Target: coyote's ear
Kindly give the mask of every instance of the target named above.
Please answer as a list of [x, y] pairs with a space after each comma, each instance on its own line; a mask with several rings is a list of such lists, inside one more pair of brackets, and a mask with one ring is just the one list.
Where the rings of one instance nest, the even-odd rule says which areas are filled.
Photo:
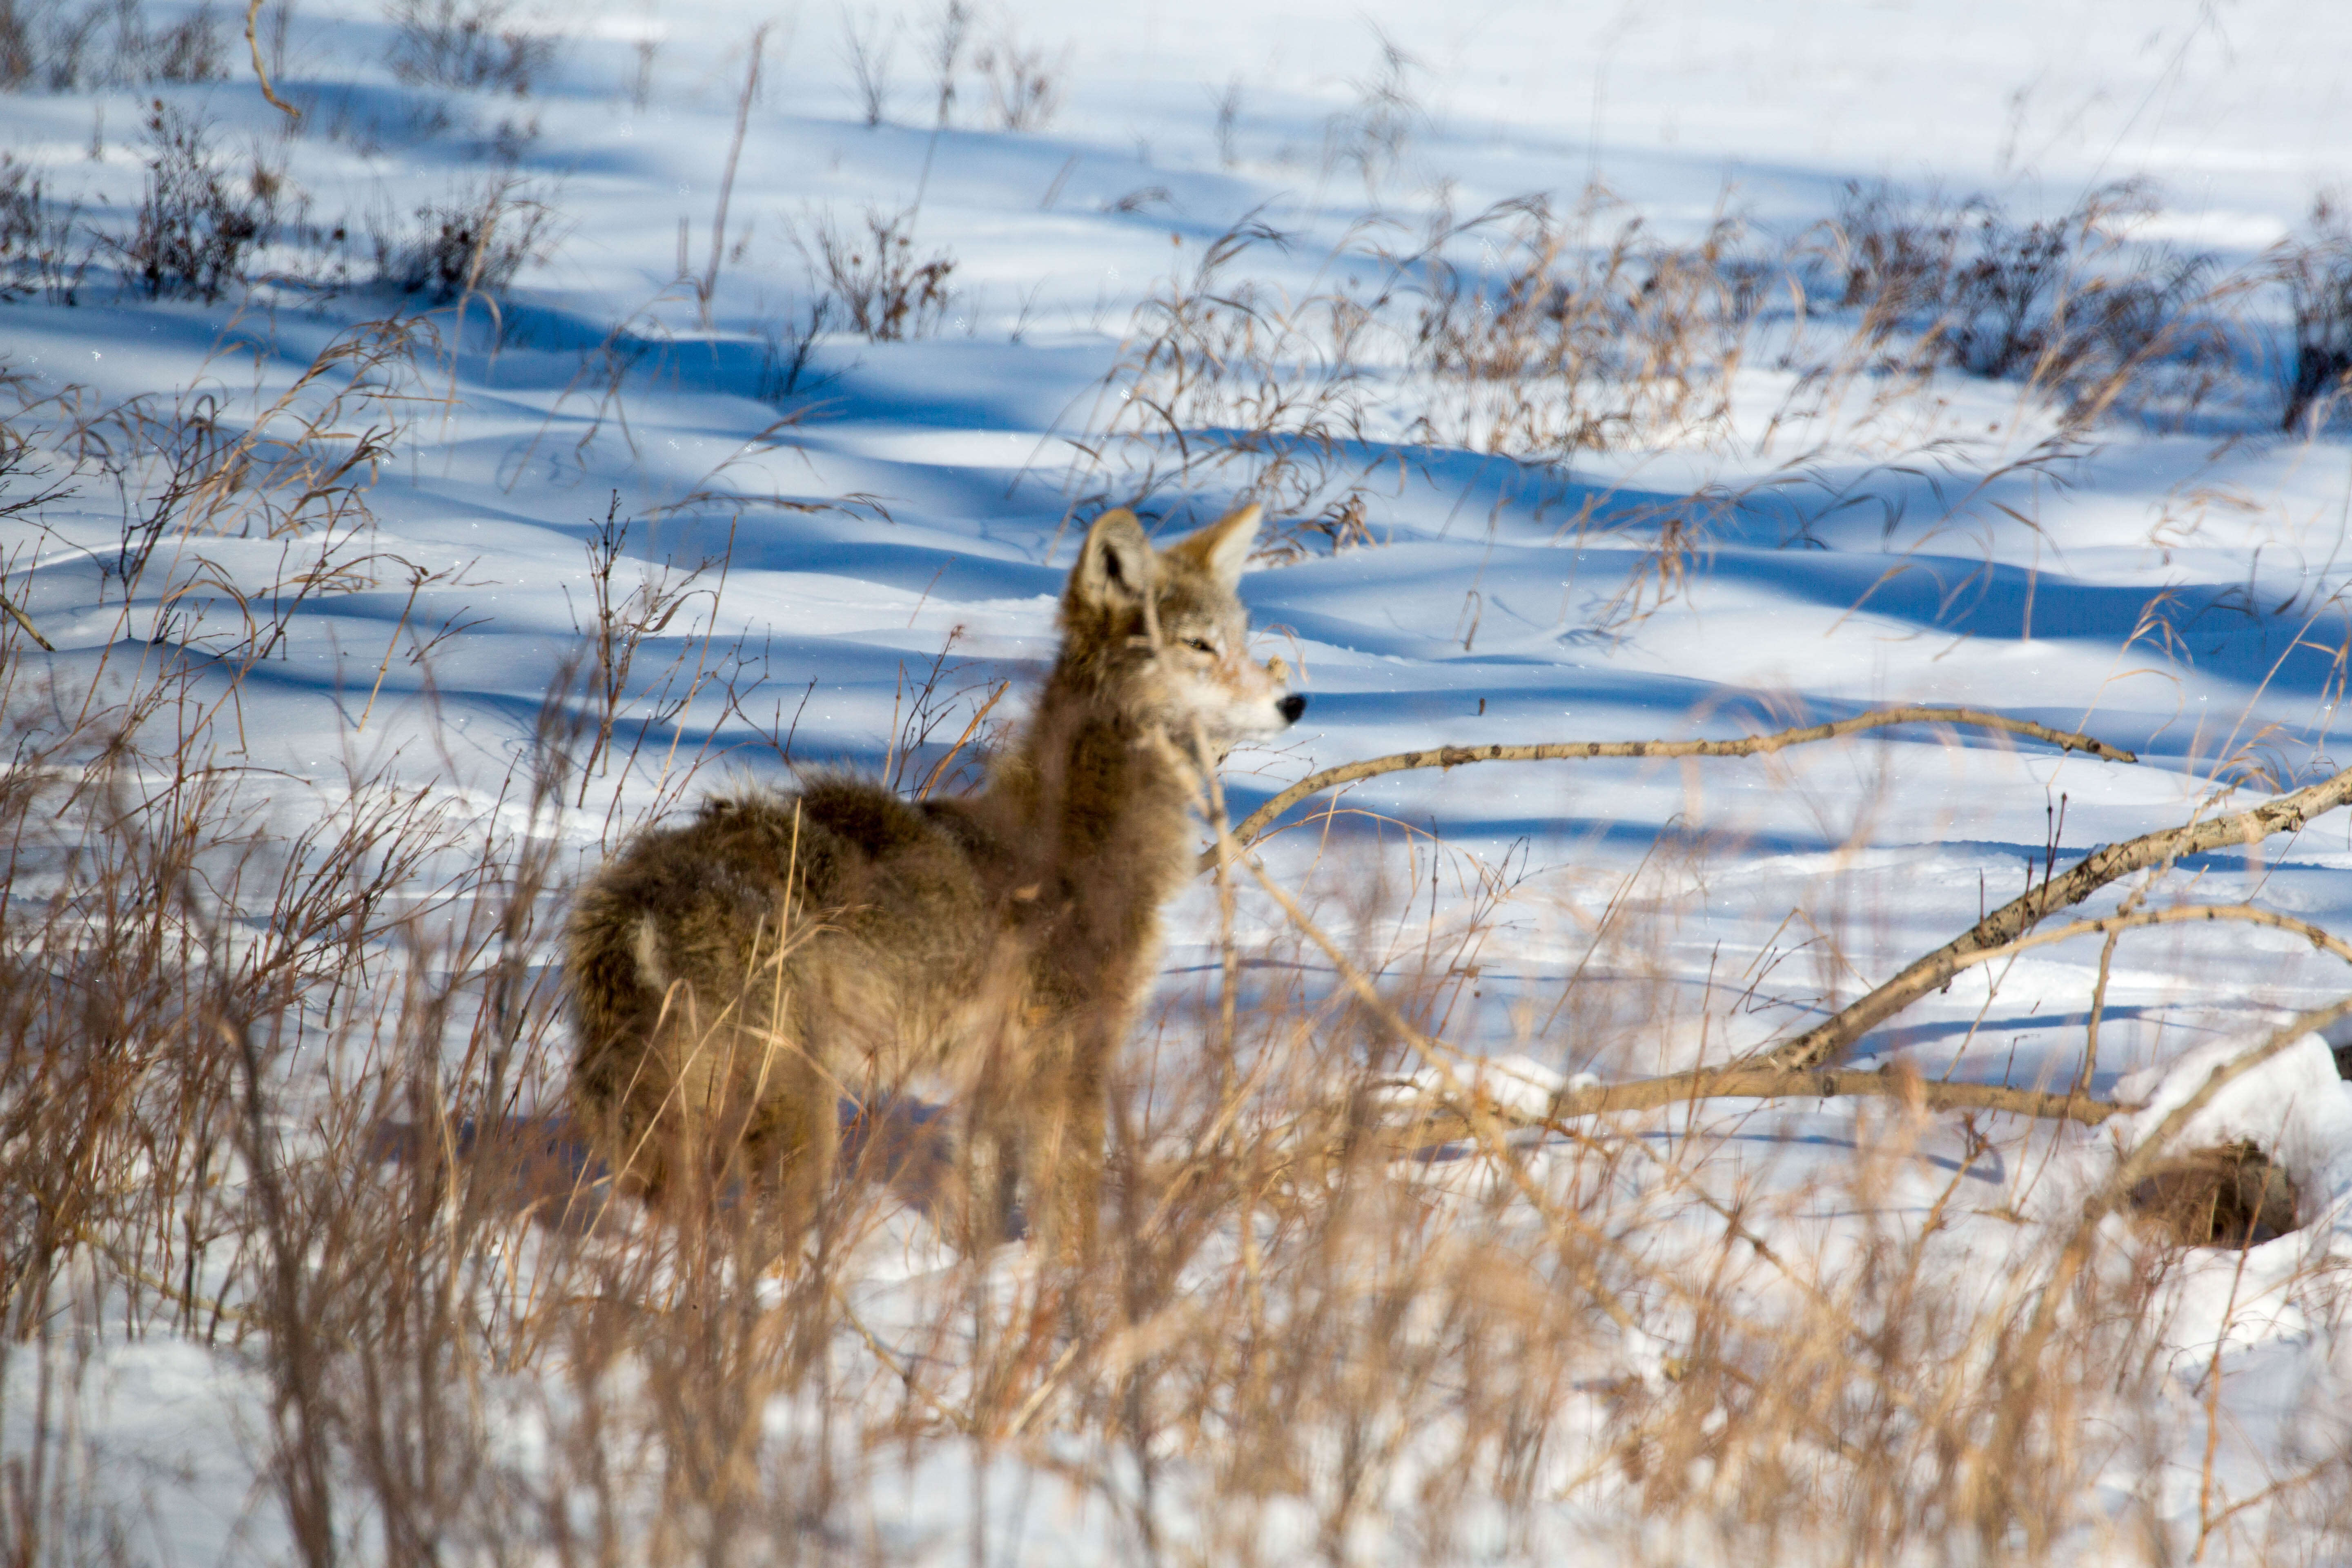
[[1138, 604], [1150, 587], [1153, 552], [1139, 521], [1131, 511], [1121, 507], [1100, 515], [1089, 529], [1069, 582], [1070, 596], [1076, 602], [1100, 610]]
[[1263, 509], [1254, 502], [1239, 508], [1185, 539], [1171, 551], [1190, 554], [1207, 569], [1229, 592], [1235, 586], [1257, 542]]

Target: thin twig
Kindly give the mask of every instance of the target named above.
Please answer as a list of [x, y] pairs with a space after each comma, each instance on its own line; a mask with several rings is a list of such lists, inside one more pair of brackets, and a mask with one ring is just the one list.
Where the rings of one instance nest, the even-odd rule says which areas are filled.
[[[1242, 822], [1234, 836], [1244, 847], [1254, 843], [1277, 816], [1299, 801], [1331, 786], [1392, 773], [1435, 767], [1448, 769], [1479, 762], [1754, 755], [1772, 753], [1788, 747], [1903, 723], [1945, 723], [2000, 731], [2023, 735], [2115, 762], [2135, 763], [2136, 755], [2089, 736], [1992, 712], [1963, 708], [1907, 706], [1873, 710], [1835, 721], [1734, 740], [1589, 742], [1439, 747], [1352, 763], [1318, 772], [1278, 794]], [[1202, 856], [1201, 869], [1213, 866], [1213, 857]]]
[[289, 117], [289, 121], [299, 122], [302, 117], [299, 110], [278, 96], [272, 85], [264, 64], [257, 32], [257, 16], [265, 0], [248, 0], [245, 30], [249, 47], [253, 68], [261, 91], [267, 100]]
[[153, 1274], [121, 1256], [117, 1248], [85, 1226], [76, 1232], [78, 1240], [100, 1252], [119, 1273], [192, 1311], [200, 1310], [218, 1319], [225, 1318], [245, 1325], [262, 1321], [262, 1315], [257, 1310], [203, 1296]]
[[975, 713], [955, 742], [928, 773], [915, 795], [917, 800], [928, 799], [961, 752], [978, 731], [989, 713], [1009, 689], [1010, 680], [1000, 683]]
[[[1465, 1115], [1475, 1136], [1538, 1215], [1554, 1221], [1564, 1217], [1543, 1194], [1511, 1151], [1501, 1127], [1483, 1099], [1469, 1092], [1454, 1065], [1461, 1057], [1455, 1049], [1413, 1027], [1255, 860], [1244, 856], [1242, 862], [1300, 931], [1329, 958], [1349, 987], [1374, 1016], [1432, 1069]], [[1634, 1326], [1634, 1317], [1587, 1261], [1582, 1283], [1599, 1306], [1622, 1329]], [[1591, 1230], [1579, 1220], [1578, 1229]]]
[[406, 603], [390, 639], [369, 698], [354, 732], [363, 734], [387, 672], [390, 661], [422, 585], [427, 579], [427, 574], [420, 569], [412, 567], [412, 583]]
[[960, 1430], [969, 1432], [973, 1429], [969, 1418], [946, 1405], [918, 1383], [912, 1372], [859, 1317], [839, 1281], [828, 1279], [825, 1284], [848, 1325], [857, 1333], [887, 1371], [898, 1378], [903, 1387], [930, 1406], [936, 1415]]

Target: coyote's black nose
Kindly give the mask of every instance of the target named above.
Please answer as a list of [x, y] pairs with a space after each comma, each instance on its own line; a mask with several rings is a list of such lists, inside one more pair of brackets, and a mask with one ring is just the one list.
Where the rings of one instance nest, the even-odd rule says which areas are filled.
[[1291, 694], [1284, 698], [1278, 704], [1278, 710], [1286, 722], [1295, 722], [1302, 716], [1307, 705], [1307, 700], [1304, 695]]

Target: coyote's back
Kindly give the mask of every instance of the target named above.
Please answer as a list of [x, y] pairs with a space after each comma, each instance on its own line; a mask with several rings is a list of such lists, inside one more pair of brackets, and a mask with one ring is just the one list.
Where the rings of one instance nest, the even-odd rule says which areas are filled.
[[1129, 512], [1108, 512], [1089, 531], [1060, 604], [1061, 649], [1024, 731], [971, 799], [908, 802], [872, 781], [832, 775], [789, 795], [751, 791], [709, 799], [690, 823], [640, 834], [582, 890], [568, 930], [567, 967], [578, 1037], [574, 1098], [632, 1183], [656, 1192], [683, 1179], [749, 1179], [814, 1200], [831, 1173], [839, 1106], [925, 1087], [955, 1099], [1001, 1220], [1016, 1179], [1051, 1189], [1055, 1221], [1090, 1232], [1108, 1064], [1156, 966], [1159, 908], [1190, 873], [1202, 774], [1236, 741], [1277, 731], [1304, 710], [1280, 660], [1252, 661], [1236, 584], [1258, 521], [1252, 506], [1160, 552]]
[[583, 890], [571, 925], [569, 960], [579, 1040], [574, 1094], [618, 1139], [622, 1167], [650, 1187], [665, 1184], [681, 1135], [700, 1146], [740, 1137], [763, 1152], [788, 1158], [813, 1136], [791, 1113], [820, 1108], [829, 1117], [838, 1098], [940, 1066], [954, 1031], [949, 1016], [985, 974], [988, 900], [969, 849], [928, 812], [864, 781], [830, 778], [790, 797], [753, 793], [709, 799], [689, 824], [644, 834]]

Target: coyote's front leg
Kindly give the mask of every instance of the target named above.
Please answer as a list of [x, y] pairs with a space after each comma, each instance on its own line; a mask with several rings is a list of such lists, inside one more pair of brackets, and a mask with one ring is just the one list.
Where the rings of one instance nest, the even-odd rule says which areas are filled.
[[1039, 1031], [1033, 1047], [1024, 1151], [1024, 1184], [1028, 1197], [1032, 1227], [1055, 1260], [1081, 1268], [1097, 1257], [1107, 1132], [1106, 1064], [1113, 1041], [1099, 1017], [1064, 1018]]

